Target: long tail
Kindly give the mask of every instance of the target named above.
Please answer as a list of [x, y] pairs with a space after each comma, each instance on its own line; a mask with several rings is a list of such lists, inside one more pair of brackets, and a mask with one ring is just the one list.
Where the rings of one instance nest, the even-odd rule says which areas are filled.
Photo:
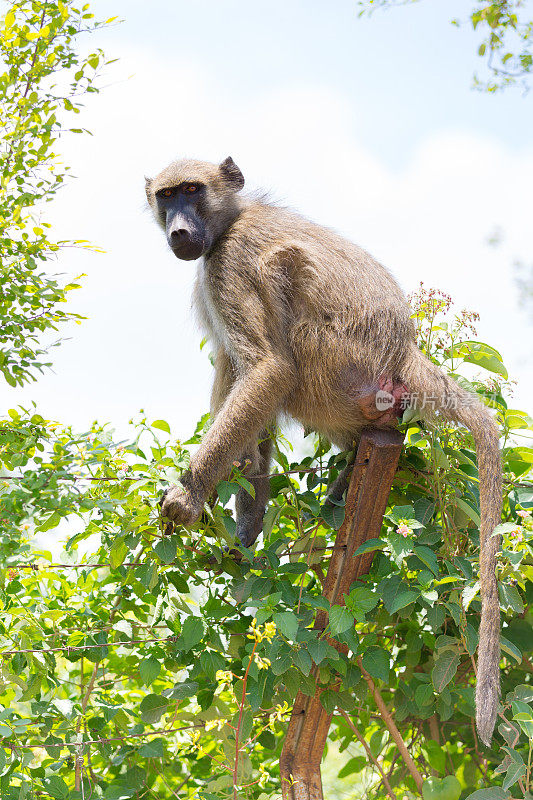
[[481, 524], [480, 531], [480, 580], [482, 607], [479, 634], [476, 698], [476, 722], [479, 736], [486, 745], [490, 744], [496, 720], [500, 694], [500, 618], [498, 589], [495, 569], [497, 556], [500, 546], [500, 537], [491, 535], [501, 520], [502, 490], [502, 469], [498, 429], [489, 412], [479, 401], [448, 377], [413, 345], [411, 355], [401, 376], [418, 407], [434, 403], [442, 415], [467, 427], [472, 433], [476, 446], [479, 475]]

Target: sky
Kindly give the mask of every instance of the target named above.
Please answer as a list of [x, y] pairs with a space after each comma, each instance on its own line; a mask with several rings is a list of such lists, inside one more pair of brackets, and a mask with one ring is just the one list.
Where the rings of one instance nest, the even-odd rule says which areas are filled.
[[[70, 308], [89, 318], [67, 330], [68, 340], [53, 351], [54, 369], [25, 389], [6, 389], [8, 408], [35, 400], [42, 415], [85, 429], [93, 419], [110, 422], [121, 435], [142, 407], [149, 419], [167, 418], [176, 436], [185, 439], [209, 403], [211, 368], [189, 309], [196, 264], [175, 259], [146, 207], [143, 182], [173, 159], [185, 156], [218, 161], [231, 154], [244, 173], [248, 188], [266, 187], [274, 199], [336, 229], [366, 248], [389, 268], [407, 292], [423, 284], [451, 293], [458, 307], [480, 312], [479, 338], [500, 349], [516, 385], [514, 406], [533, 412], [531, 327], [519, 307], [512, 262], [532, 260], [531, 189], [533, 185], [533, 96], [512, 89], [494, 96], [471, 90], [472, 73], [483, 66], [475, 54], [481, 38], [466, 25], [456, 28], [449, 20], [464, 17], [465, 3], [454, 0], [427, 0], [359, 19], [355, 0], [268, 0], [187, 0], [97, 0], [91, 4], [98, 18], [119, 15], [124, 21], [90, 37], [88, 48], [103, 47], [108, 57], [119, 59], [106, 70], [102, 94], [88, 98], [84, 112], [72, 123], [92, 130], [93, 136], [63, 136], [59, 149], [74, 176], [46, 211], [58, 238], [88, 239], [105, 253], [67, 250], [52, 267], [71, 276], [84, 271], [83, 289], [71, 295]], [[494, 249], [487, 241], [499, 230], [501, 244]]]

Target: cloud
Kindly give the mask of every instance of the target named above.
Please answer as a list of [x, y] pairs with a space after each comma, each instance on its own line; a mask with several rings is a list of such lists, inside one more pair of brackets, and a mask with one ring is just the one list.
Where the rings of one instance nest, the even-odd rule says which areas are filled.
[[[195, 265], [175, 260], [145, 208], [142, 175], [155, 173], [171, 159], [184, 154], [215, 160], [231, 154], [243, 170], [249, 185], [270, 188], [275, 198], [348, 235], [383, 261], [408, 291], [421, 281], [452, 293], [458, 305], [482, 312], [481, 337], [503, 351], [514, 375], [520, 377], [519, 401], [527, 408], [533, 387], [527, 364], [529, 346], [524, 317], [518, 313], [510, 265], [514, 256], [528, 259], [533, 243], [527, 195], [533, 182], [533, 150], [514, 153], [492, 140], [451, 129], [425, 140], [408, 163], [395, 171], [362, 146], [358, 138], [361, 109], [351, 107], [343, 94], [326, 86], [289, 85], [281, 91], [235, 96], [217, 84], [216, 74], [194, 64], [174, 68], [171, 55], [159, 61], [150, 50], [123, 51], [117, 75], [133, 74], [90, 101], [82, 123], [94, 132], [94, 137], [64, 137], [61, 150], [77, 178], [62, 191], [51, 211], [60, 237], [85, 238], [106, 249], [105, 255], [67, 252], [60, 258], [60, 270], [89, 274], [72, 305], [91, 319], [70, 332], [73, 338], [54, 353], [55, 374], [44, 376], [35, 387], [10, 391], [11, 405], [34, 396], [45, 412], [83, 426], [95, 417], [112, 420], [122, 431], [126, 420], [142, 406], [151, 418], [167, 418], [179, 436], [185, 436], [201, 412], [208, 407], [210, 365], [198, 348], [200, 335], [193, 330], [189, 307]], [[487, 247], [486, 238], [497, 225], [506, 233], [503, 245], [497, 250]]]

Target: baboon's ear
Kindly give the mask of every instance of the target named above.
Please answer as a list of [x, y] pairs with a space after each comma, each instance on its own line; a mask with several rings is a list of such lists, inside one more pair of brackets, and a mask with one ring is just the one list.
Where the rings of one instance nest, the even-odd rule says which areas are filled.
[[145, 176], [145, 190], [148, 200], [150, 200], [151, 191], [152, 179], [149, 178]]
[[243, 187], [245, 183], [244, 177], [240, 170], [231, 157], [228, 156], [219, 166], [220, 171], [226, 180], [236, 192], [240, 191]]

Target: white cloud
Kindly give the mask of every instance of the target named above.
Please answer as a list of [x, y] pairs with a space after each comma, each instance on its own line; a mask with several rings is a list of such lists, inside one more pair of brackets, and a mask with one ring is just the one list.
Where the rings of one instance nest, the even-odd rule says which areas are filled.
[[[83, 120], [95, 137], [64, 139], [63, 152], [78, 178], [63, 190], [52, 211], [62, 237], [86, 238], [106, 249], [105, 255], [69, 252], [60, 259], [61, 270], [88, 272], [85, 286], [72, 303], [91, 319], [72, 331], [73, 339], [54, 353], [55, 374], [43, 377], [36, 386], [8, 393], [12, 404], [34, 396], [46, 413], [83, 425], [95, 417], [122, 424], [142, 406], [152, 418], [169, 418], [179, 436], [184, 435], [208, 405], [210, 368], [205, 355], [198, 352], [199, 335], [192, 330], [189, 304], [194, 265], [177, 261], [167, 249], [163, 237], [144, 208], [143, 173], [153, 174], [174, 157], [188, 155], [215, 160], [231, 153], [252, 185], [273, 189], [273, 195], [315, 219], [345, 232], [385, 262], [408, 291], [421, 281], [452, 293], [459, 307], [471, 307], [482, 313], [481, 336], [503, 351], [515, 376], [521, 376], [520, 402], [527, 407], [533, 386], [528, 367], [529, 349], [524, 318], [518, 313], [510, 266], [513, 256], [528, 258], [533, 244], [527, 194], [533, 182], [533, 151], [513, 153], [491, 140], [450, 130], [425, 141], [409, 164], [395, 173], [358, 143], [358, 109], [350, 108], [344, 96], [326, 87], [289, 86], [281, 92], [261, 93], [239, 107], [218, 88], [215, 77], [195, 65], [173, 72], [171, 60], [156, 62], [153, 52], [133, 51], [121, 57], [120, 74], [135, 73], [131, 79], [116, 84], [91, 101]], [[486, 246], [486, 236], [498, 225], [507, 235], [503, 246], [495, 251]]]

